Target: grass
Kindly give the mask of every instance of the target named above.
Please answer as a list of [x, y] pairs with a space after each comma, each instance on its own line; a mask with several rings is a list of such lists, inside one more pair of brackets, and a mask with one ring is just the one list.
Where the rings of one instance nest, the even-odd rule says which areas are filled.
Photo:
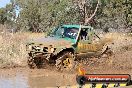
[[2, 27], [2, 31], [0, 33], [0, 68], [16, 67], [17, 66], [25, 66], [27, 65], [27, 61], [28, 53], [26, 50], [26, 44], [28, 40], [33, 39], [37, 37], [40, 37], [45, 35], [42, 33], [17, 33], [13, 34], [6, 31], [5, 32], [6, 28], [4, 27]]

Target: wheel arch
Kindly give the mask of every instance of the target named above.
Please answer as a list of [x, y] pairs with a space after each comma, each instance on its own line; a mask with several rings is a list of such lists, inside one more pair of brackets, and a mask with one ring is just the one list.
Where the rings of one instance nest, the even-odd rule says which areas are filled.
[[61, 49], [58, 53], [57, 51], [55, 55], [58, 56], [62, 55], [64, 52], [72, 52], [74, 55], [75, 51], [73, 48], [64, 48], [66, 49]]
[[72, 52], [74, 55], [75, 50], [72, 48], [64, 48], [66, 49], [62, 49], [58, 54], [61, 54], [65, 52]]

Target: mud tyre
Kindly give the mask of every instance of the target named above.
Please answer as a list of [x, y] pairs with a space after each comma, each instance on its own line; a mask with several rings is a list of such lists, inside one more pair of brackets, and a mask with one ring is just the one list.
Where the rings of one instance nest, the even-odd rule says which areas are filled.
[[28, 60], [28, 65], [30, 69], [34, 69], [38, 68], [36, 69], [46, 68], [48, 65], [48, 61], [43, 58], [39, 57], [33, 57], [35, 58], [30, 57]]
[[76, 64], [75, 57], [73, 53], [71, 52], [63, 52], [62, 54], [57, 57], [56, 64], [56, 68], [58, 71], [67, 72], [73, 72], [74, 71], [76, 66], [75, 67]]

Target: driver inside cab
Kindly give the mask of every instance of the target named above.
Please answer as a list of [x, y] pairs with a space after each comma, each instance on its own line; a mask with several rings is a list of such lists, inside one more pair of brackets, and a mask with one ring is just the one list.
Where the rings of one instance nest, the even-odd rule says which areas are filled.
[[82, 29], [80, 35], [80, 39], [83, 40], [87, 40], [87, 29]]

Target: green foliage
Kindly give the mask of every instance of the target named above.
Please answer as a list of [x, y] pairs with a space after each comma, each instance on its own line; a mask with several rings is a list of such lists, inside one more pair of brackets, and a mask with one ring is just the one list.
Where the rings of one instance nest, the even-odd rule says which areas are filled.
[[131, 4], [130, 0], [100, 0], [103, 1], [99, 9], [100, 12], [97, 13], [99, 13], [96, 19], [98, 20], [96, 21], [98, 21], [101, 28], [106, 29], [110, 28], [117, 29], [117, 30], [121, 28], [124, 28], [132, 26], [132, 20], [131, 22], [132, 18], [129, 16], [132, 16], [132, 11], [129, 10], [132, 8], [132, 2]]
[[[6, 24], [14, 26], [14, 25], [17, 26], [17, 29], [26, 31], [39, 32], [46, 32], [51, 31], [48, 29], [51, 29], [56, 26], [62, 24], [79, 24], [84, 23], [85, 16], [90, 17], [93, 13], [96, 7], [97, 3], [98, 0], [11, 0], [11, 4], [9, 4], [4, 8], [0, 8], [0, 24]], [[132, 26], [132, 1], [130, 0], [100, 0], [100, 2], [98, 10], [96, 14], [90, 22], [89, 24], [97, 28], [106, 29], [111, 28], [118, 29], [120, 28]], [[16, 7], [19, 7], [20, 12], [18, 17], [16, 19]], [[84, 1], [85, 2], [86, 10], [84, 8], [84, 4], [79, 4]], [[81, 5], [82, 7], [79, 6]]]
[[18, 23], [20, 23], [20, 26], [24, 28], [25, 29], [35, 32], [37, 32], [48, 31], [46, 30], [62, 23], [77, 23], [78, 21], [78, 19], [77, 19], [79, 16], [77, 12], [73, 6], [73, 2], [72, 4], [71, 0], [43, 0], [45, 1], [37, 0], [29, 0], [27, 1], [19, 0], [17, 1], [21, 9], [20, 15], [18, 19]]
[[0, 8], [0, 23], [3, 24], [4, 24], [7, 18], [6, 17], [6, 13], [4, 9], [5, 8]]
[[9, 28], [9, 26], [12, 27], [13, 27], [15, 23], [16, 15], [15, 9], [13, 3], [9, 3], [11, 4], [7, 4], [5, 7], [1, 8], [0, 9], [0, 24], [5, 25], [7, 25]]

